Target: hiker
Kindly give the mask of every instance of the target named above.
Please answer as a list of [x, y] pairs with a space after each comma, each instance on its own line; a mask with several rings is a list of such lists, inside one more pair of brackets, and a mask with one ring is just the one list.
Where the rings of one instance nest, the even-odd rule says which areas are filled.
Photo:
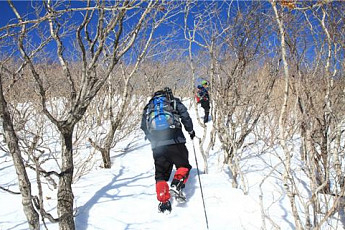
[[[145, 134], [145, 139], [147, 138], [151, 143], [153, 154], [155, 169], [156, 190], [158, 202], [160, 202], [158, 207], [159, 211], [164, 213], [166, 211], [171, 212], [171, 204], [169, 200], [171, 196], [170, 192], [180, 198], [185, 200], [182, 191], [188, 179], [189, 173], [192, 167], [189, 163], [188, 156], [188, 151], [185, 145], [186, 139], [182, 131], [182, 127], [181, 122], [192, 140], [195, 136], [195, 132], [193, 129], [193, 124], [186, 107], [182, 103], [179, 99], [174, 97], [170, 88], [166, 87], [164, 89], [156, 92], [145, 107], [142, 115], [141, 128]], [[176, 170], [169, 188], [168, 182], [174, 165], [176, 166]]]
[[207, 123], [209, 119], [210, 101], [209, 94], [207, 89], [208, 85], [208, 82], [205, 80], [203, 80], [200, 85], [197, 86], [197, 93], [196, 95], [197, 103], [200, 103], [202, 108], [204, 109], [204, 123]]

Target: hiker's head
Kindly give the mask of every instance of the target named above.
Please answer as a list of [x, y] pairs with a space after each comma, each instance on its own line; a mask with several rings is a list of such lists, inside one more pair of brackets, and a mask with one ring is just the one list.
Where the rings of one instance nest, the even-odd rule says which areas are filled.
[[172, 100], [173, 99], [173, 95], [172, 91], [169, 87], [165, 87], [164, 89], [164, 93], [165, 92], [168, 99]]
[[168, 99], [172, 99], [173, 98], [173, 94], [171, 89], [168, 87], [164, 87], [163, 90], [159, 90], [154, 93], [154, 97], [166, 96]]
[[206, 86], [208, 86], [208, 82], [205, 80], [204, 79], [201, 83], [201, 85], [205, 87]]
[[165, 95], [165, 92], [163, 90], [159, 90], [155, 92], [153, 96], [156, 97], [157, 96], [161, 96]]

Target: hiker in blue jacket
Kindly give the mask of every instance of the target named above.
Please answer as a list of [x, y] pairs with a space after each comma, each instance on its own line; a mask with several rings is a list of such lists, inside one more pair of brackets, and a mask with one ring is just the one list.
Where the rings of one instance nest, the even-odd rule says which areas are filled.
[[[153, 96], [145, 107], [142, 115], [141, 128], [144, 132], [146, 137], [151, 143], [153, 154], [155, 169], [156, 191], [159, 204], [159, 212], [171, 211], [170, 194], [169, 190], [174, 194], [178, 194], [182, 195], [182, 190], [187, 182], [190, 170], [193, 167], [189, 164], [188, 155], [188, 151], [185, 145], [186, 139], [182, 131], [181, 121], [185, 129], [189, 134], [191, 139], [195, 138], [195, 133], [193, 129], [193, 124], [186, 107], [183, 104], [179, 99], [173, 96], [170, 88], [167, 87], [162, 90], [155, 92]], [[170, 128], [156, 131], [154, 126], [158, 124], [159, 121], [153, 120], [163, 113], [164, 114], [163, 118], [173, 116], [174, 123], [169, 124]], [[169, 185], [167, 183], [170, 177], [174, 164], [176, 168], [176, 173], [175, 173], [169, 189]]]

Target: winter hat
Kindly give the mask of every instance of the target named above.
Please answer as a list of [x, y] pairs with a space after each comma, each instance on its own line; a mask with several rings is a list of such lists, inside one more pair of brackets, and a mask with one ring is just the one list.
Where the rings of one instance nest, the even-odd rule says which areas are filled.
[[209, 83], [205, 80], [204, 80], [200, 83], [203, 85], [207, 85]]

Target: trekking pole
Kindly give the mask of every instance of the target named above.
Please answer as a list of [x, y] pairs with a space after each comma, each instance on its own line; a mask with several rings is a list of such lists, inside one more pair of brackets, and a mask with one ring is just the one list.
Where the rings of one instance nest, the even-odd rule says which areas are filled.
[[194, 142], [192, 139], [194, 153], [196, 165], [197, 171], [199, 182], [201, 194], [202, 199], [203, 203], [204, 212], [206, 223], [207, 229], [209, 229], [207, 215], [206, 211], [204, 198], [203, 193], [202, 186], [201, 182], [199, 169], [198, 164], [195, 148]]

